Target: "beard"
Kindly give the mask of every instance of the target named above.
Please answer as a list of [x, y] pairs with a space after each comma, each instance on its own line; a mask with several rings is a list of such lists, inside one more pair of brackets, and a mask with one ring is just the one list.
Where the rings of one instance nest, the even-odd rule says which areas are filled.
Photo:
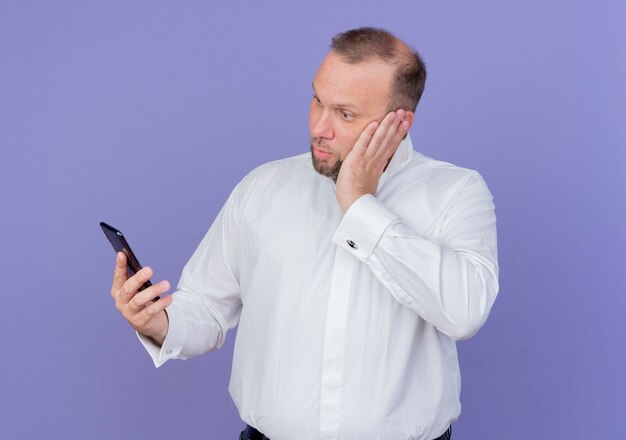
[[330, 160], [329, 158], [330, 162], [326, 162], [316, 157], [313, 151], [313, 145], [320, 145], [320, 142], [316, 138], [312, 138], [310, 146], [313, 168], [314, 166], [315, 171], [324, 176], [329, 177], [336, 183], [343, 161], [336, 157]]

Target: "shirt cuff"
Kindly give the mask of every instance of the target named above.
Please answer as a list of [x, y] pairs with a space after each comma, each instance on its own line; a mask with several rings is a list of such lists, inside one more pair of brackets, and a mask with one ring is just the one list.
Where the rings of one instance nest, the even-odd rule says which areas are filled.
[[357, 199], [349, 208], [344, 215], [333, 237], [333, 242], [350, 252], [362, 260], [366, 259], [370, 257], [387, 228], [401, 219], [374, 196], [369, 194], [366, 194]]
[[184, 312], [176, 302], [175, 296], [173, 302], [166, 309], [169, 321], [168, 326], [168, 331], [165, 340], [160, 348], [149, 338], [137, 332], [137, 336], [144, 347], [148, 352], [154, 363], [155, 367], [159, 367], [167, 361], [171, 359], [186, 359], [186, 357], [180, 356], [186, 337], [187, 331], [187, 326], [184, 315]]

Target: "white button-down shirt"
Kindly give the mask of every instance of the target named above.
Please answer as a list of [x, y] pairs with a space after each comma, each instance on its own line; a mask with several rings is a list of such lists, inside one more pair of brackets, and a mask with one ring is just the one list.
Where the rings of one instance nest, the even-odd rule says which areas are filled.
[[172, 358], [187, 358], [222, 346], [227, 330], [238, 325], [229, 390], [243, 420], [273, 440], [332, 439], [432, 439], [442, 434], [460, 413], [460, 378], [455, 341], [473, 335], [485, 321], [498, 291], [498, 274], [495, 217], [491, 195], [479, 173], [432, 159], [413, 151], [409, 136], [401, 144], [382, 177], [376, 195], [361, 196], [343, 215], [337, 203], [333, 181], [314, 172], [309, 153], [269, 163], [254, 170], [238, 184], [184, 270], [172, 303], [168, 308], [169, 331], [161, 349], [141, 338], [157, 366]]

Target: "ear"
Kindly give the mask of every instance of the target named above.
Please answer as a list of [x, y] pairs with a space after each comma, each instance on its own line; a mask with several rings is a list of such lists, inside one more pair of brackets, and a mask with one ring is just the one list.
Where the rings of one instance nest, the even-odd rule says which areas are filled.
[[[406, 121], [410, 124], [409, 125], [407, 132], [409, 131], [414, 121], [414, 112], [412, 111], [405, 111], [405, 113], [401, 122]], [[406, 138], [406, 135], [405, 135], [403, 139]]]
[[405, 111], [404, 117], [403, 117], [402, 121], [408, 121], [409, 125], [409, 131], [414, 121], [414, 112], [410, 111]]

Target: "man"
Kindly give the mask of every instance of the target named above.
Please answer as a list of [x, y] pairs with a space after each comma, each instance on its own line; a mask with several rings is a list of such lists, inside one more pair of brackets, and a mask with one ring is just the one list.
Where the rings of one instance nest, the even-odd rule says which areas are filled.
[[498, 291], [495, 218], [491, 196], [479, 173], [429, 158], [414, 151], [408, 133], [425, 82], [425, 67], [418, 54], [386, 31], [363, 27], [337, 35], [314, 78], [310, 113], [311, 153], [269, 163], [254, 170], [238, 184], [184, 270], [175, 296], [163, 295], [170, 288], [166, 280], [138, 293], [137, 288], [153, 275], [149, 267], [127, 280], [124, 255], [118, 255], [112, 290], [118, 308], [136, 330], [157, 366], [172, 358], [184, 359], [222, 346], [227, 330], [238, 326], [229, 390], [247, 427], [241, 439], [421, 439], [450, 438], [450, 425], [460, 414], [460, 380], [455, 341], [472, 336], [485, 321]]

